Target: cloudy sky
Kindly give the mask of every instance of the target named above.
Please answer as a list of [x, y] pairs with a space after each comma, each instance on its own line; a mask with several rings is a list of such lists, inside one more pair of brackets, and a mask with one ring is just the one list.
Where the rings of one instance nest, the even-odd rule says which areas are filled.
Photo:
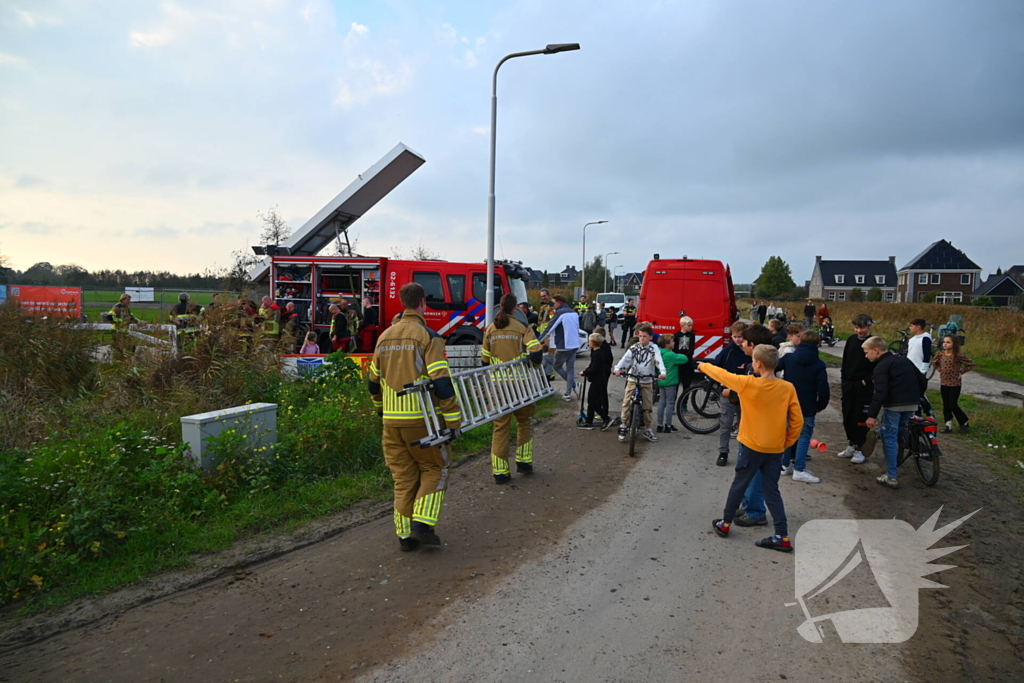
[[486, 3], [437, 0], [177, 0], [0, 0], [0, 250], [21, 270], [40, 260], [86, 267], [194, 271], [228, 263], [231, 250], [258, 241], [258, 212], [274, 206], [296, 228], [400, 141], [423, 155], [428, 162], [353, 227], [362, 254], [381, 255], [419, 241], [452, 260], [484, 259], [491, 71], [502, 55], [558, 42], [580, 42], [582, 51], [513, 60], [502, 67], [499, 85], [497, 215], [499, 254], [553, 272], [580, 260], [582, 224], [608, 219], [609, 224], [588, 228], [587, 253], [619, 251], [610, 264], [641, 270], [652, 254], [726, 259], [739, 283], [753, 279], [768, 256], [778, 253], [791, 264], [797, 281], [808, 279], [816, 253], [829, 258], [896, 258], [900, 266], [934, 239], [948, 238], [987, 270], [1024, 262], [1024, 7], [1020, 0], [808, 2], [494, 0]]

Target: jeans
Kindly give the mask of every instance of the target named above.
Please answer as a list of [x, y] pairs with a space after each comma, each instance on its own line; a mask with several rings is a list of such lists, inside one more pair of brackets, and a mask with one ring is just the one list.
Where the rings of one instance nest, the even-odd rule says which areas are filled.
[[897, 479], [898, 437], [900, 430], [908, 424], [914, 412], [900, 412], [883, 409], [881, 420], [882, 426], [879, 433], [882, 439], [883, 450], [886, 460], [888, 477]]
[[575, 372], [574, 368], [577, 349], [562, 350], [560, 349], [555, 352], [554, 369], [566, 382], [566, 387], [565, 396], [571, 396], [575, 383]]
[[792, 461], [796, 471], [804, 471], [806, 466], [806, 462], [809, 445], [814, 429], [816, 416], [804, 416], [804, 421], [802, 430], [797, 443], [785, 451], [783, 456], [782, 465], [787, 467]]
[[788, 529], [784, 506], [778, 486], [781, 467], [781, 453], [767, 454], [752, 450], [740, 443], [738, 447], [736, 473], [728, 495], [723, 516], [724, 521], [731, 523], [745, 490], [747, 490], [754, 477], [760, 474], [762, 483], [762, 494], [772, 515], [776, 535], [788, 536]]
[[672, 422], [672, 417], [674, 413], [678, 387], [680, 385], [671, 385], [667, 387], [661, 387], [661, 395], [658, 407], [658, 418], [657, 425], [671, 426]]
[[739, 404], [734, 404], [726, 397], [721, 397], [720, 402], [721, 413], [720, 414], [720, 435], [719, 452], [728, 454], [730, 450], [730, 444], [731, 434], [734, 424], [738, 424], [739, 416]]
[[744, 507], [745, 515], [751, 518], [763, 518], [766, 514], [766, 509], [763, 491], [763, 480], [761, 472], [759, 470], [751, 480], [745, 491], [741, 504]]

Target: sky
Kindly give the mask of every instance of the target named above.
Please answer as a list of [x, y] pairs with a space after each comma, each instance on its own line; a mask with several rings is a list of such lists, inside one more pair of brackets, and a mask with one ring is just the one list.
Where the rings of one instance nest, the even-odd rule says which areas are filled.
[[608, 220], [587, 229], [587, 257], [617, 251], [607, 265], [642, 271], [653, 254], [721, 259], [731, 264], [735, 282], [751, 282], [770, 255], [782, 255], [799, 283], [809, 278], [816, 254], [828, 259], [896, 259], [901, 266], [935, 240], [947, 238], [987, 271], [1024, 262], [1024, 6], [1019, 0], [858, 2], [689, 0], [628, 3], [587, 0], [400, 1], [258, 0], [0, 0], [0, 252], [19, 270], [41, 261], [86, 267], [196, 272], [230, 263], [230, 251], [258, 243], [259, 213], [274, 207], [296, 229], [400, 141], [422, 155], [427, 162], [352, 227], [359, 254], [384, 256], [419, 243], [451, 260], [480, 261], [485, 258], [491, 76], [505, 54], [579, 41], [582, 50], [511, 60], [501, 67], [498, 85], [496, 255], [554, 272], [580, 263], [584, 223]]

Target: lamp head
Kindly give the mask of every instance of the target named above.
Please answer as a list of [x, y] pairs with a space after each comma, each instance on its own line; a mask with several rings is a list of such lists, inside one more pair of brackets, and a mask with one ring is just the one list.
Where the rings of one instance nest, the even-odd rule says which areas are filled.
[[548, 44], [544, 49], [544, 54], [551, 54], [568, 51], [579, 50], [581, 46], [577, 43], [569, 43], [567, 44]]

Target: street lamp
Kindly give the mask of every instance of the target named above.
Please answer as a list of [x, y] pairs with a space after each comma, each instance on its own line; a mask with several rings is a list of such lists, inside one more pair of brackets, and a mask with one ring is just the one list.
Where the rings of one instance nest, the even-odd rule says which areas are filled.
[[605, 270], [605, 291], [608, 291], [607, 286], [607, 281], [608, 267], [607, 265], [609, 256], [619, 254], [622, 252], [610, 252], [605, 254], [605, 260], [604, 258], [603, 263]]
[[581, 272], [581, 291], [584, 295], [586, 293], [585, 282], [585, 266], [586, 262], [585, 257], [585, 243], [586, 229], [588, 225], [608, 223], [607, 219], [599, 221], [589, 222], [583, 226], [583, 269]]
[[494, 320], [494, 297], [493, 292], [494, 264], [495, 214], [495, 155], [496, 143], [497, 81], [498, 71], [503, 63], [512, 58], [542, 54], [550, 54], [581, 49], [577, 42], [567, 44], [549, 44], [544, 49], [510, 54], [502, 58], [496, 66], [493, 74], [492, 85], [490, 134], [490, 153], [489, 176], [487, 256], [487, 277], [485, 301], [485, 324], [489, 325]]
[[616, 291], [618, 291], [617, 288], [618, 284], [617, 283], [617, 270], [624, 267], [623, 265], [619, 265], [614, 267], [613, 272], [613, 284], [616, 288], [615, 292]]

